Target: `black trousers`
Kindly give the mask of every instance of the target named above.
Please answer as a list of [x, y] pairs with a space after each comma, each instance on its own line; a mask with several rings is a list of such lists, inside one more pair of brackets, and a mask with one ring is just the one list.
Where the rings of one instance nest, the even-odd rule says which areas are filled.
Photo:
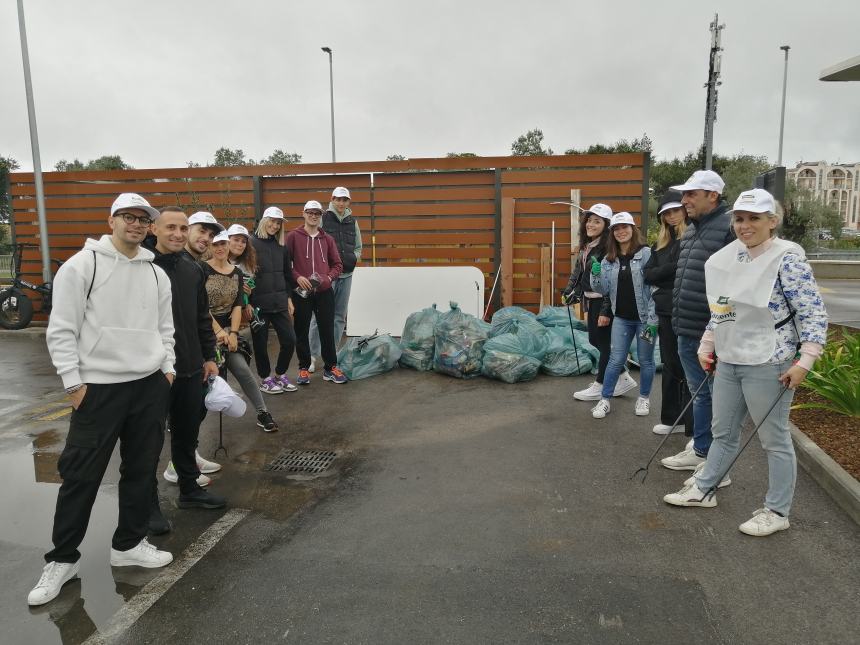
[[[671, 327], [671, 316], [660, 315], [658, 331], [662, 364], [662, 390], [661, 423], [667, 425], [674, 423], [683, 408], [691, 398], [684, 371], [678, 352], [677, 337]], [[688, 437], [693, 435], [693, 418], [692, 405], [686, 412], [682, 421], [685, 427], [685, 433]]]
[[72, 412], [66, 444], [58, 462], [58, 469], [63, 481], [58, 494], [52, 536], [54, 548], [45, 555], [45, 560], [72, 563], [80, 558], [79, 546], [84, 538], [98, 490], [116, 444], [120, 440], [120, 479], [118, 489], [119, 507], [118, 524], [112, 539], [112, 548], [125, 551], [137, 545], [147, 535], [153, 479], [163, 441], [164, 421], [170, 386], [164, 374], [159, 371], [143, 379], [117, 384], [87, 384], [87, 391], [80, 407]]
[[319, 332], [322, 357], [326, 371], [337, 364], [336, 348], [334, 338], [334, 295], [332, 289], [321, 292], [315, 293], [306, 298], [297, 297], [294, 299], [295, 315], [296, 345], [300, 369], [306, 369], [310, 366], [311, 356], [309, 341], [309, 330], [311, 317], [315, 315]]
[[[602, 384], [610, 356], [611, 344], [611, 323], [604, 327], [598, 326], [598, 320], [602, 303], [602, 298], [586, 298], [583, 302], [586, 308], [586, 317], [589, 343], [599, 350], [600, 354], [598, 365], [598, 370], [595, 381]], [[610, 320], [614, 317], [610, 314]]]
[[[200, 475], [195, 454], [198, 442], [200, 424], [206, 415], [203, 390], [202, 371], [190, 376], [176, 377], [170, 392], [169, 405], [169, 417], [171, 452], [172, 461], [178, 477], [178, 483], [181, 494], [188, 494], [201, 488], [195, 481]], [[153, 481], [157, 483], [153, 471]]]
[[269, 325], [274, 327], [280, 346], [275, 369], [276, 375], [282, 375], [286, 373], [293, 355], [296, 343], [296, 335], [287, 312], [260, 312], [259, 317], [265, 324], [258, 329], [252, 331], [252, 339], [255, 362], [259, 376], [262, 380], [271, 376], [271, 367], [268, 352]]

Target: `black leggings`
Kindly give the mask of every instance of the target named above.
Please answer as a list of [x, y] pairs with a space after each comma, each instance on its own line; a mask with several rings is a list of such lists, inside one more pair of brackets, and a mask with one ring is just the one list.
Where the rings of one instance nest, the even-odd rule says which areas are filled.
[[[671, 316], [660, 315], [658, 328], [662, 366], [662, 390], [661, 423], [667, 425], [674, 423], [683, 408], [691, 398], [682, 364], [678, 354], [677, 337], [671, 328]], [[690, 405], [682, 420], [685, 426], [685, 434], [691, 437], [693, 433], [693, 411]]]
[[283, 375], [287, 372], [296, 344], [296, 335], [287, 312], [259, 312], [259, 318], [265, 323], [256, 330], [252, 329], [252, 339], [255, 362], [259, 376], [262, 380], [271, 376], [271, 367], [268, 352], [268, 346], [269, 326], [274, 327], [280, 346], [275, 369], [276, 375]]
[[330, 288], [324, 291], [312, 294], [306, 298], [296, 297], [294, 301], [295, 309], [295, 327], [297, 341], [296, 345], [300, 369], [308, 369], [311, 361], [311, 354], [309, 342], [309, 332], [311, 317], [315, 316], [320, 337], [321, 353], [326, 371], [337, 364], [337, 358], [334, 337], [334, 294]]
[[598, 321], [603, 300], [602, 298], [585, 298], [584, 302], [587, 312], [586, 317], [589, 343], [599, 350], [600, 354], [598, 365], [598, 371], [596, 377], [596, 382], [603, 383], [605, 372], [609, 361], [611, 346], [611, 332], [612, 326], [611, 321], [613, 317], [611, 313], [609, 314], [610, 324], [603, 327], [598, 326]]

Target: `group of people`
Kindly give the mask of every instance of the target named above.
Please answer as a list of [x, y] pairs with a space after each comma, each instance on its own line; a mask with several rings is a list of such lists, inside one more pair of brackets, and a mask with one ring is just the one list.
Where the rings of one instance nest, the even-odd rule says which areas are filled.
[[[253, 235], [239, 223], [225, 228], [211, 213], [201, 211], [188, 216], [181, 207], [170, 206], [157, 210], [138, 194], [122, 193], [112, 204], [108, 221], [111, 234], [86, 241], [84, 248], [63, 265], [55, 277], [53, 307], [46, 334], [48, 349], [72, 406], [69, 433], [57, 466], [63, 481], [58, 494], [52, 536], [54, 548], [46, 554], [42, 576], [27, 598], [30, 605], [43, 605], [56, 597], [64, 583], [78, 575], [81, 544], [96, 495], [117, 441], [120, 445], [119, 517], [110, 552], [111, 566], [164, 567], [173, 556], [149, 543], [146, 535], [168, 533], [172, 527], [160, 509], [156, 471], [166, 428], [170, 432], [171, 458], [163, 478], [179, 485], [178, 508], [222, 509], [227, 501], [207, 488], [221, 465], [202, 458], [197, 450], [200, 425], [205, 415], [204, 390], [220, 372], [230, 372], [257, 411], [257, 425], [269, 433], [278, 429], [262, 395], [297, 391], [287, 374], [294, 349], [300, 358], [296, 384], [309, 385], [314, 341], [321, 349], [324, 380], [343, 385], [348, 379], [337, 366], [336, 348], [344, 329], [352, 271], [361, 256], [359, 225], [351, 215], [349, 190], [338, 186], [326, 213], [318, 201], [308, 201], [303, 208], [303, 224], [285, 234], [283, 210], [267, 207]], [[268, 354], [268, 328], [274, 327], [280, 347], [273, 371]], [[260, 382], [255, 379], [249, 365], [253, 354]]]
[[672, 187], [659, 201], [660, 228], [656, 243], [649, 248], [629, 212], [613, 213], [607, 204], [596, 204], [582, 213], [579, 247], [571, 277], [562, 295], [564, 304], [584, 303], [589, 340], [601, 353], [595, 382], [574, 394], [575, 399], [595, 402], [591, 415], [599, 420], [611, 412], [611, 399], [637, 387], [624, 370], [631, 344], [635, 338], [641, 381], [633, 413], [641, 417], [650, 414], [650, 393], [655, 371], [654, 348], [658, 340], [663, 367], [661, 418], [652, 431], [660, 435], [682, 431], [691, 438], [682, 452], [660, 461], [668, 469], [694, 472], [679, 491], [664, 496], [664, 501], [675, 506], [715, 507], [715, 490], [732, 484], [727, 470], [738, 453], [741, 427], [747, 415], [753, 420], [768, 459], [769, 487], [762, 507], [738, 528], [748, 535], [763, 536], [787, 529], [796, 476], [796, 461], [787, 420], [794, 392], [821, 353], [826, 340], [827, 314], [802, 247], [776, 237], [783, 213], [771, 194], [761, 188], [742, 192], [731, 209], [722, 197], [726, 184], [713, 170], [696, 171], [684, 184]]

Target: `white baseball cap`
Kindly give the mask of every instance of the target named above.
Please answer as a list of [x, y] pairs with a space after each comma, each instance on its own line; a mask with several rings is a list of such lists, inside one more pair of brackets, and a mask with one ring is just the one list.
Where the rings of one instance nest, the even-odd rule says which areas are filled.
[[700, 170], [694, 172], [692, 176], [682, 185], [671, 186], [671, 189], [681, 192], [697, 190], [713, 191], [722, 194], [725, 187], [725, 183], [721, 177], [715, 172], [711, 170]]
[[334, 198], [341, 197], [345, 197], [351, 200], [351, 196], [349, 190], [345, 187], [337, 187], [333, 190], [332, 197]]
[[227, 236], [238, 235], [242, 235], [247, 238], [251, 237], [247, 228], [240, 224], [231, 224], [227, 230]]
[[212, 244], [223, 242], [229, 242], [229, 233], [225, 230], [220, 231], [212, 240]]
[[306, 202], [303, 211], [313, 210], [317, 210], [322, 211], [321, 203], [315, 200], [311, 200]]
[[205, 406], [208, 410], [220, 412], [232, 417], [239, 417], [243, 416], [246, 410], [246, 404], [244, 400], [236, 394], [222, 377], [216, 375], [210, 384], [209, 391], [205, 397]]
[[620, 212], [613, 215], [610, 224], [610, 228], [620, 224], [628, 224], [635, 227], [636, 225], [635, 220], [629, 212]]
[[188, 222], [189, 226], [196, 224], [208, 225], [216, 228], [220, 231], [224, 231], [225, 227], [219, 223], [211, 213], [203, 211], [199, 211], [190, 216]]
[[773, 195], [764, 189], [757, 188], [742, 192], [738, 197], [733, 206], [733, 211], [739, 211], [757, 213], [776, 213], [775, 201]]
[[593, 214], [598, 216], [606, 220], [611, 221], [613, 216], [613, 212], [611, 208], [607, 205], [602, 203], [596, 203], [589, 208], [584, 211], [583, 210], [583, 214]]
[[153, 220], [159, 217], [159, 211], [150, 205], [149, 202], [139, 195], [134, 193], [122, 193], [116, 198], [111, 207], [111, 216], [121, 209], [139, 209], [145, 211]]
[[279, 207], [272, 206], [265, 209], [262, 216], [264, 218], [269, 217], [267, 218], [282, 220], [284, 219], [284, 213]]

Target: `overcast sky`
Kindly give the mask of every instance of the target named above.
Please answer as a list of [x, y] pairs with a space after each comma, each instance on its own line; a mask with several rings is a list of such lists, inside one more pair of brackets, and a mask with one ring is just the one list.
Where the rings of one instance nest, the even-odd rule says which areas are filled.
[[[243, 149], [248, 157], [262, 158], [276, 148], [301, 153], [305, 162], [330, 162], [329, 66], [322, 45], [333, 48], [337, 156], [340, 161], [375, 160], [396, 153], [411, 157], [443, 156], [451, 151], [493, 155], [509, 154], [512, 140], [532, 128], [541, 128], [554, 152], [649, 134], [659, 158], [685, 154], [702, 143], [710, 23], [716, 10], [724, 24], [722, 74], [714, 148], [717, 153], [777, 156], [784, 44], [791, 44], [784, 160], [788, 166], [802, 159], [860, 163], [860, 83], [825, 83], [818, 80], [820, 70], [860, 54], [860, 2], [834, 1], [591, 1], [436, 0], [422, 3], [390, 0], [293, 1], [149, 0], [24, 0], [43, 169], [50, 170], [58, 160], [116, 154], [137, 168], [184, 166], [187, 161], [207, 162], [219, 146]], [[0, 155], [15, 157], [26, 170], [32, 166], [15, 0], [1, 0], [0, 13]]]

